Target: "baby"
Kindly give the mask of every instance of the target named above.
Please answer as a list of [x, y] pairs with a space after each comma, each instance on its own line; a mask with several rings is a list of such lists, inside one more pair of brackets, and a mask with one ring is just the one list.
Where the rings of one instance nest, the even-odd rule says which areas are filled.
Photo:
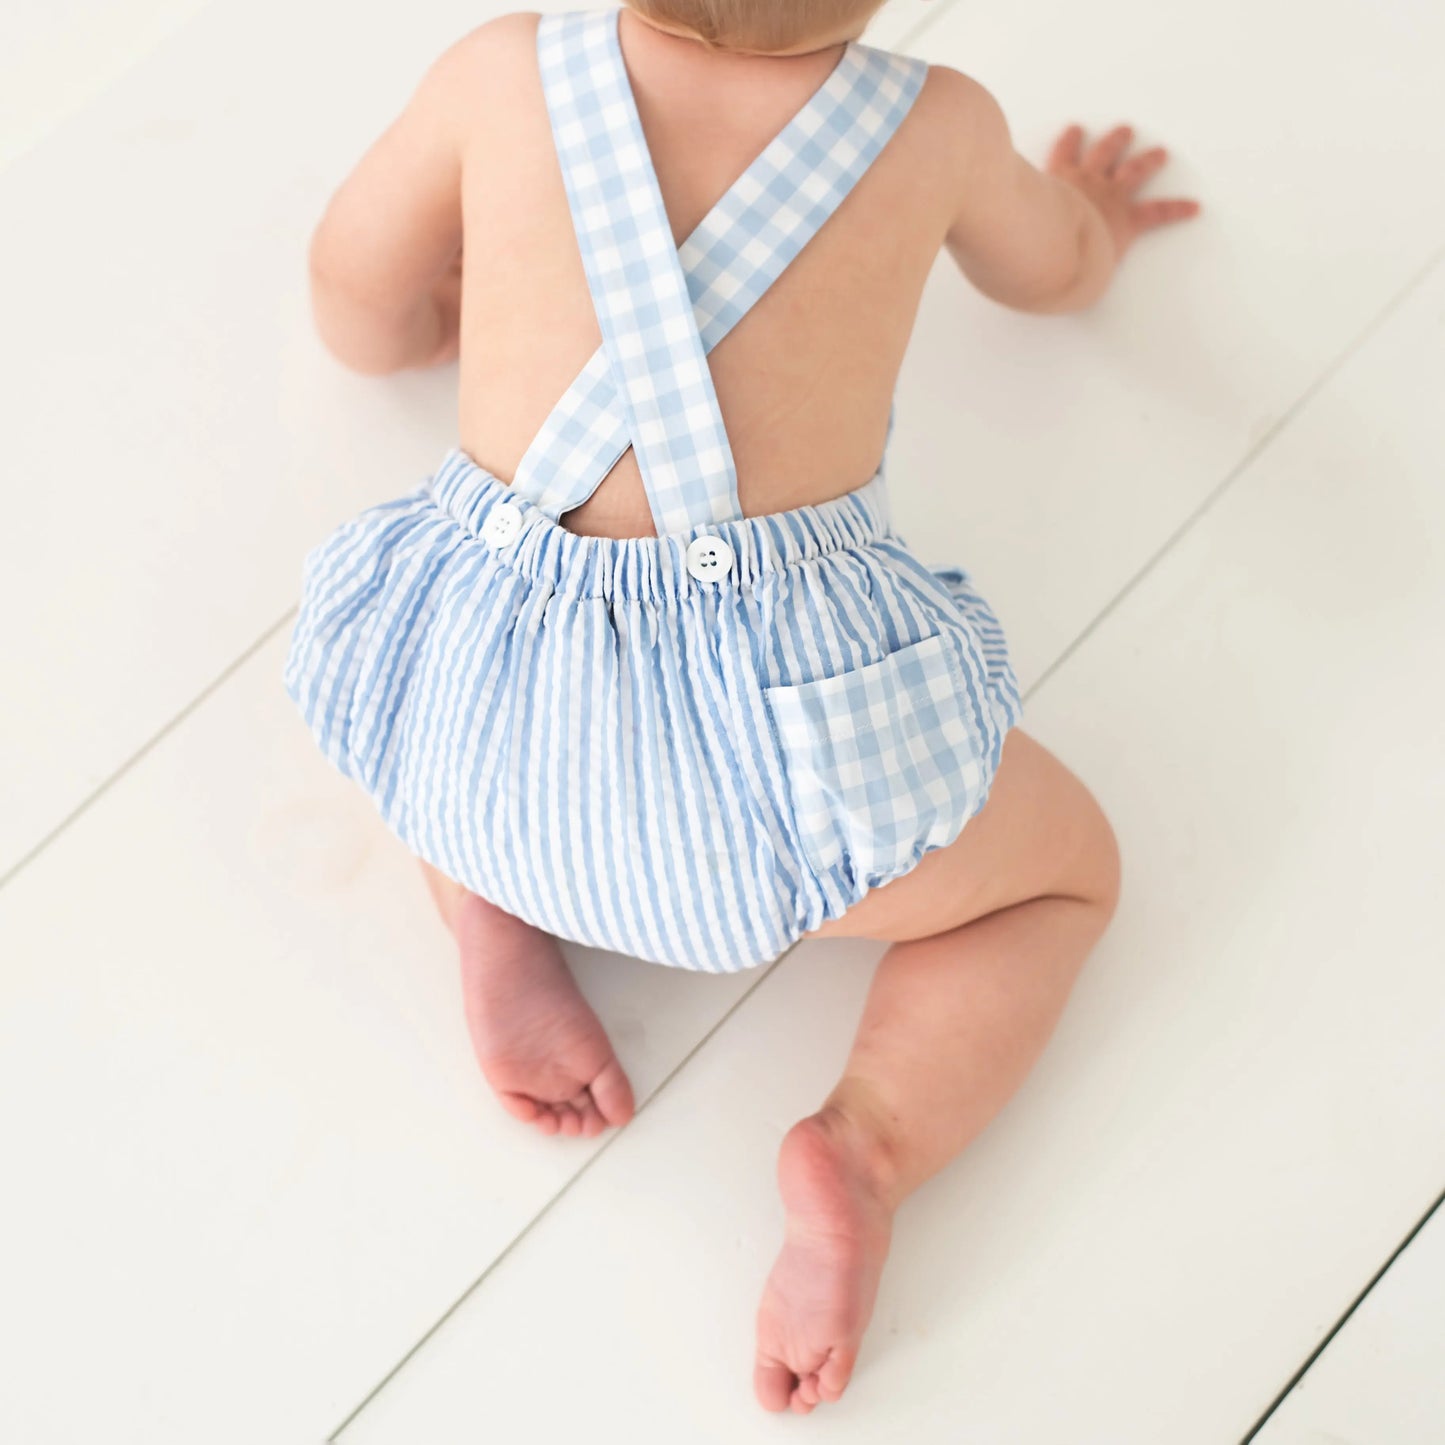
[[1050, 1036], [1081, 966], [1114, 911], [1120, 870], [1111, 828], [1080, 781], [1025, 733], [1002, 629], [962, 568], [928, 569], [890, 527], [883, 463], [897, 375], [926, 278], [940, 248], [994, 301], [1034, 313], [1080, 310], [1097, 299], [1138, 234], [1197, 212], [1195, 202], [1136, 197], [1166, 158], [1118, 127], [1086, 147], [1078, 126], [1064, 131], [1042, 173], [1014, 151], [999, 105], [969, 77], [859, 43], [879, 0], [631, 0], [623, 10], [495, 19], [449, 48], [330, 203], [309, 251], [315, 318], [325, 342], [344, 364], [371, 375], [459, 361], [459, 435], [424, 484], [350, 522], [308, 554], [285, 682], [329, 759], [363, 786], [421, 864], [459, 952], [467, 1019], [481, 1069], [507, 1111], [549, 1134], [592, 1136], [634, 1113], [630, 1081], [559, 951], [564, 938], [671, 965], [720, 972], [768, 964], [804, 936], [887, 940], [852, 1051], [834, 1091], [782, 1138], [777, 1172], [788, 1228], [758, 1311], [754, 1389], [764, 1408], [804, 1413], [844, 1393], [873, 1306], [897, 1205], [973, 1140], [1015, 1091]]

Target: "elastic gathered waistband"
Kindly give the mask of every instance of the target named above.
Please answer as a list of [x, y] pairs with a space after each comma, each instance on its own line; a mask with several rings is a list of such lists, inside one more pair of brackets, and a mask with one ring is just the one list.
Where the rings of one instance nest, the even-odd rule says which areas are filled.
[[[750, 586], [790, 566], [831, 553], [868, 546], [890, 535], [885, 477], [881, 471], [861, 487], [838, 498], [785, 511], [701, 526], [690, 533], [618, 539], [572, 533], [456, 447], [451, 450], [427, 484], [434, 502], [467, 533], [487, 545], [482, 530], [491, 509], [509, 502], [521, 512], [522, 527], [498, 556], [517, 573], [575, 596], [646, 600], [676, 599], [703, 588]], [[687, 569], [687, 545], [697, 536], [719, 537], [731, 547], [735, 561], [726, 576], [716, 582], [698, 582]]]

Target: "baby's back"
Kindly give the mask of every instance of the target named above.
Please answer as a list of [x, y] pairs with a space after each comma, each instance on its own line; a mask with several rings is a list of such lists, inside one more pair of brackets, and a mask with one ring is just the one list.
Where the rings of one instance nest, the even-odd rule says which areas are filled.
[[[882, 458], [892, 394], [922, 288], [956, 208], [956, 163], [945, 154], [932, 75], [912, 111], [839, 211], [708, 358], [736, 463], [740, 503], [745, 516], [774, 512], [837, 497], [867, 482]], [[538, 428], [601, 341], [571, 220], [536, 61], [536, 15], [516, 15], [480, 28], [467, 42], [476, 78], [463, 151], [464, 277], [460, 335], [459, 442], [481, 466], [509, 481]], [[714, 54], [695, 42], [660, 33], [623, 11], [621, 44], [675, 241], [680, 243], [825, 80], [842, 55], [842, 46], [791, 58]], [[655, 530], [637, 465], [630, 450], [587, 502], [562, 516], [563, 524], [575, 532], [616, 537], [651, 535]]]

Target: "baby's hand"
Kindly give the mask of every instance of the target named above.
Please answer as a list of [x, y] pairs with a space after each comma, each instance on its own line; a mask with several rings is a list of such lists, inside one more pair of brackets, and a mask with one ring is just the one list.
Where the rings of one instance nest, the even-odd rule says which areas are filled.
[[1196, 200], [1178, 198], [1137, 201], [1134, 197], [1139, 188], [1167, 162], [1167, 151], [1158, 146], [1124, 159], [1134, 134], [1130, 126], [1119, 125], [1084, 150], [1082, 128], [1071, 124], [1055, 142], [1046, 170], [1076, 188], [1099, 211], [1115, 244], [1116, 260], [1121, 258], [1136, 238], [1150, 229], [1196, 216], [1201, 208]]

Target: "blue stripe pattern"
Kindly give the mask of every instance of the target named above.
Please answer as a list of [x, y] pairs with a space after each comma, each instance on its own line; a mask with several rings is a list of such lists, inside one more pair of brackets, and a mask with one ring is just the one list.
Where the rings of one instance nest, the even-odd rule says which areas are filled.
[[[930, 571], [890, 529], [882, 479], [828, 503], [716, 525], [737, 559], [728, 586], [699, 582], [688, 572], [684, 537], [612, 539], [569, 533], [455, 448], [432, 477], [406, 496], [363, 513], [307, 554], [301, 607], [284, 681], [325, 755], [372, 796], [387, 824], [414, 852], [485, 898], [560, 937], [675, 966], [725, 973], [761, 964], [955, 836], [986, 798], [1007, 731], [1019, 718], [1019, 695], [998, 621], [962, 570]], [[882, 665], [890, 674], [895, 714], [941, 720], [944, 742], [930, 744], [933, 773], [951, 779], [947, 792], [902, 800], [925, 824], [914, 832], [864, 822], [840, 802], [830, 816], [845, 845], [831, 847], [813, 800], [842, 792], [829, 760], [780, 736], [791, 690]], [[507, 502], [523, 512], [520, 534], [503, 550], [483, 538], [487, 514]], [[918, 674], [887, 661], [931, 637]], [[937, 696], [937, 664], [945, 658], [956, 689]]]

